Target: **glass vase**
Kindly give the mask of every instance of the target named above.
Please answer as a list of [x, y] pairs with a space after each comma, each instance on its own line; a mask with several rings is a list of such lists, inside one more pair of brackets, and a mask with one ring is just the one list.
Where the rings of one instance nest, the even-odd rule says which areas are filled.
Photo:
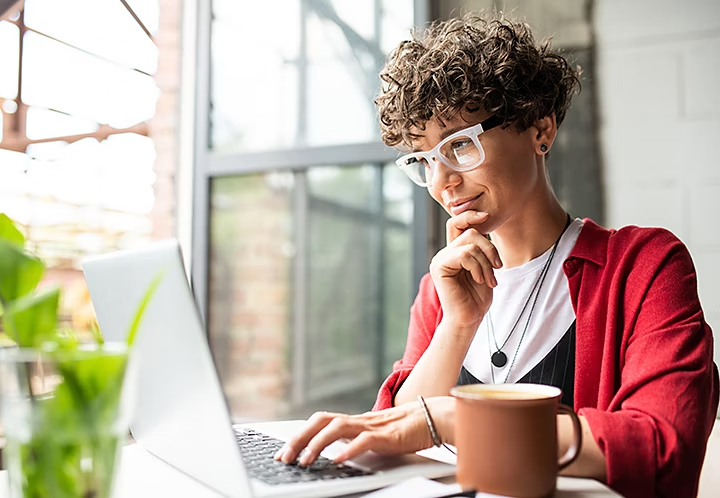
[[6, 437], [5, 457], [12, 498], [110, 498], [120, 449], [126, 440], [128, 432], [130, 378], [127, 347], [122, 344], [105, 344], [47, 351], [38, 349], [8, 348], [0, 350], [0, 406]]

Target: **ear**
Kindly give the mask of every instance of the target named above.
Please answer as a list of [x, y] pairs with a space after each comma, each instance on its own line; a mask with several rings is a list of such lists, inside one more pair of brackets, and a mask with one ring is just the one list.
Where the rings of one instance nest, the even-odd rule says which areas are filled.
[[557, 123], [555, 114], [551, 112], [551, 114], [536, 121], [531, 128], [533, 132], [533, 143], [536, 154], [541, 155], [547, 154], [552, 146], [557, 134]]

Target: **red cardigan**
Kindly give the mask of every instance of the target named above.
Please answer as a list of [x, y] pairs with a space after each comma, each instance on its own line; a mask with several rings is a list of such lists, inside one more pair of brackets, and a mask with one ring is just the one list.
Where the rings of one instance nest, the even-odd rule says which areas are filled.
[[[718, 371], [713, 362], [713, 338], [699, 302], [695, 269], [686, 247], [669, 231], [657, 228], [626, 227], [619, 230], [606, 230], [587, 218], [574, 249], [563, 265], [576, 315], [576, 351], [574, 399], [575, 410], [586, 418], [596, 441], [606, 458], [608, 485], [626, 497], [696, 497], [706, 446], [718, 409]], [[442, 317], [442, 311], [431, 278], [425, 275], [412, 308], [405, 354], [380, 389], [374, 410], [392, 407], [394, 396], [428, 346]]]

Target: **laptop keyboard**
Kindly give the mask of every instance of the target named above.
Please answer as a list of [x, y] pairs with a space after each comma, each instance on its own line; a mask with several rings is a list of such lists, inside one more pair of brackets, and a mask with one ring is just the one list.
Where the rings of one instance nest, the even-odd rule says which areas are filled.
[[327, 480], [360, 476], [371, 475], [372, 473], [341, 464], [337, 464], [326, 458], [321, 456], [310, 466], [302, 467], [296, 464], [286, 464], [273, 458], [275, 453], [284, 445], [282, 441], [250, 429], [238, 429], [235, 434], [240, 448], [243, 461], [250, 476], [271, 485]]

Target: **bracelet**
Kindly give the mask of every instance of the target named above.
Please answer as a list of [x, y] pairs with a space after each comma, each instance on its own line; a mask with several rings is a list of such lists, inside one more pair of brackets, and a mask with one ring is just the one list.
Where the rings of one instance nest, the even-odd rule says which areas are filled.
[[422, 395], [418, 395], [417, 399], [423, 411], [431, 437], [434, 446], [439, 447], [443, 445], [441, 438], [440, 438], [430, 413], [428, 408]]

